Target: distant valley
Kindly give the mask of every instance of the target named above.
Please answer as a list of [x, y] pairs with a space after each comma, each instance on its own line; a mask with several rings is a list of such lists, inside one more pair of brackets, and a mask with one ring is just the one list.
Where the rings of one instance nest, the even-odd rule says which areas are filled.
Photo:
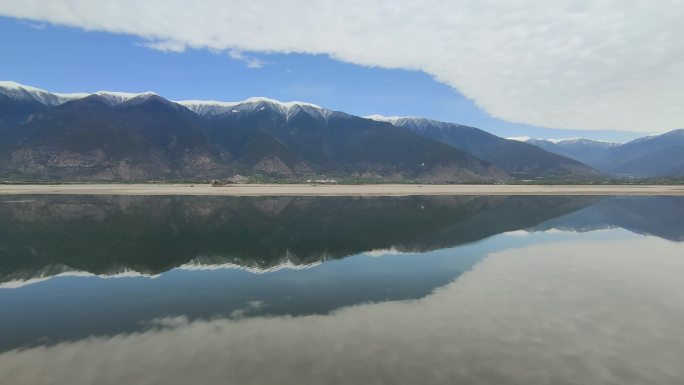
[[240, 175], [255, 180], [305, 181], [323, 178], [341, 181], [380, 181], [438, 183], [505, 183], [515, 181], [596, 181], [613, 174], [644, 176], [680, 175], [684, 173], [684, 133], [677, 132], [620, 145], [587, 143], [578, 145], [537, 141], [524, 142], [502, 138], [476, 128], [419, 118], [390, 118], [377, 115], [360, 117], [302, 102], [282, 102], [265, 98], [252, 98], [238, 102], [192, 101], [170, 101], [152, 92], [136, 94], [109, 92], [58, 94], [12, 82], [0, 82], [0, 179], [10, 181], [166, 181], [227, 179]]

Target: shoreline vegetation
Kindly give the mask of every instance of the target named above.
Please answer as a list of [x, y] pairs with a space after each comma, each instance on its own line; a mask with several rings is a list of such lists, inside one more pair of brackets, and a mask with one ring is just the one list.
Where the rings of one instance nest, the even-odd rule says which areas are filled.
[[566, 184], [562, 185], [540, 184], [421, 184], [339, 184], [327, 183], [273, 184], [229, 184], [216, 186], [206, 183], [201, 184], [193, 183], [130, 183], [86, 184], [80, 183], [8, 184], [0, 184], [0, 195], [44, 195], [49, 194], [72, 195], [146, 195], [267, 196], [395, 196], [418, 195], [647, 195], [684, 196], [684, 185], [652, 185], [636, 184], [628, 185]]

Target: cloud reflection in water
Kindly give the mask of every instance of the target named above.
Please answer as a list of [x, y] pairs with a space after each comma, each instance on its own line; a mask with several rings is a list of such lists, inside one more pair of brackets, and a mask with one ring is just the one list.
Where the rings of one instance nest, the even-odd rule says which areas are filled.
[[59, 383], [79, 384], [158, 383], [256, 384], [281, 383], [360, 383], [427, 384], [436, 383], [529, 384], [676, 384], [684, 377], [680, 359], [684, 354], [684, 336], [679, 332], [684, 319], [683, 245], [652, 237], [624, 240], [566, 240], [495, 252], [452, 283], [421, 299], [349, 306], [325, 315], [257, 317], [190, 321], [183, 317], [156, 320], [156, 325], [144, 332], [81, 340], [74, 342], [7, 352], [0, 355], [0, 377], [15, 385]]

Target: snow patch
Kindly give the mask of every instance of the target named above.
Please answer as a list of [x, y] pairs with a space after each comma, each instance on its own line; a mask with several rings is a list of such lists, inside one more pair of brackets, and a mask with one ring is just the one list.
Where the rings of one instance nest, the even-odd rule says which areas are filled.
[[229, 112], [236, 113], [247, 110], [250, 111], [265, 109], [264, 104], [268, 104], [274, 106], [283, 113], [288, 114], [296, 107], [302, 107], [322, 111], [328, 111], [319, 106], [311, 103], [298, 101], [282, 102], [278, 100], [262, 97], [251, 97], [241, 101], [230, 102], [210, 100], [183, 100], [174, 102], [184, 106], [199, 115], [208, 116], [214, 116]]
[[380, 257], [390, 255], [412, 254], [411, 253], [413, 252], [402, 251], [393, 246], [389, 247], [391, 248], [381, 249], [375, 249], [361, 253], [363, 254], [372, 257]]
[[81, 99], [93, 95], [97, 95], [104, 98], [113, 105], [122, 103], [137, 97], [144, 97], [156, 95], [154, 92], [149, 91], [141, 93], [116, 92], [103, 90], [92, 93], [54, 93], [35, 87], [20, 84], [13, 81], [0, 81], [0, 91], [4, 91], [3, 93], [12, 98], [19, 100], [33, 100], [47, 106], [56, 106], [72, 100]]
[[132, 270], [126, 270], [111, 274], [94, 274], [89, 272], [73, 270], [75, 271], [67, 271], [57, 274], [46, 276], [40, 276], [22, 280], [15, 280], [4, 282], [0, 282], [0, 289], [15, 289], [42, 282], [55, 278], [62, 277], [94, 277], [102, 279], [129, 278], [140, 277], [153, 279], [159, 277], [159, 274], [152, 275], [150, 274], [145, 274]]
[[515, 136], [513, 137], [508, 137], [505, 139], [511, 140], [523, 142], [527, 142], [534, 139], [528, 136]]
[[406, 118], [407, 117], [395, 116], [385, 116], [377, 114], [372, 114], [374, 115], [369, 115], [364, 117], [364, 118], [373, 120], [375, 121], [386, 122], [390, 123], [395, 124], [401, 120]]
[[262, 268], [254, 266], [246, 266], [234, 263], [210, 264], [210, 265], [198, 263], [197, 261], [192, 261], [178, 267], [177, 270], [202, 271], [207, 271], [228, 269], [235, 270], [242, 270], [254, 274], [261, 274], [274, 272], [282, 270], [302, 270], [312, 268], [320, 265], [322, 262], [315, 262], [307, 264], [296, 264], [290, 261], [286, 261], [271, 267]]

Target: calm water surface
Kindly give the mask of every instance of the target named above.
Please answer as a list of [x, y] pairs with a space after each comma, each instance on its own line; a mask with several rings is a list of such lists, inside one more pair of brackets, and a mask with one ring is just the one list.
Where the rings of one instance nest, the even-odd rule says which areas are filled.
[[683, 384], [684, 378], [684, 197], [313, 197], [291, 198], [71, 196], [0, 196], [0, 384], [498, 384]]

